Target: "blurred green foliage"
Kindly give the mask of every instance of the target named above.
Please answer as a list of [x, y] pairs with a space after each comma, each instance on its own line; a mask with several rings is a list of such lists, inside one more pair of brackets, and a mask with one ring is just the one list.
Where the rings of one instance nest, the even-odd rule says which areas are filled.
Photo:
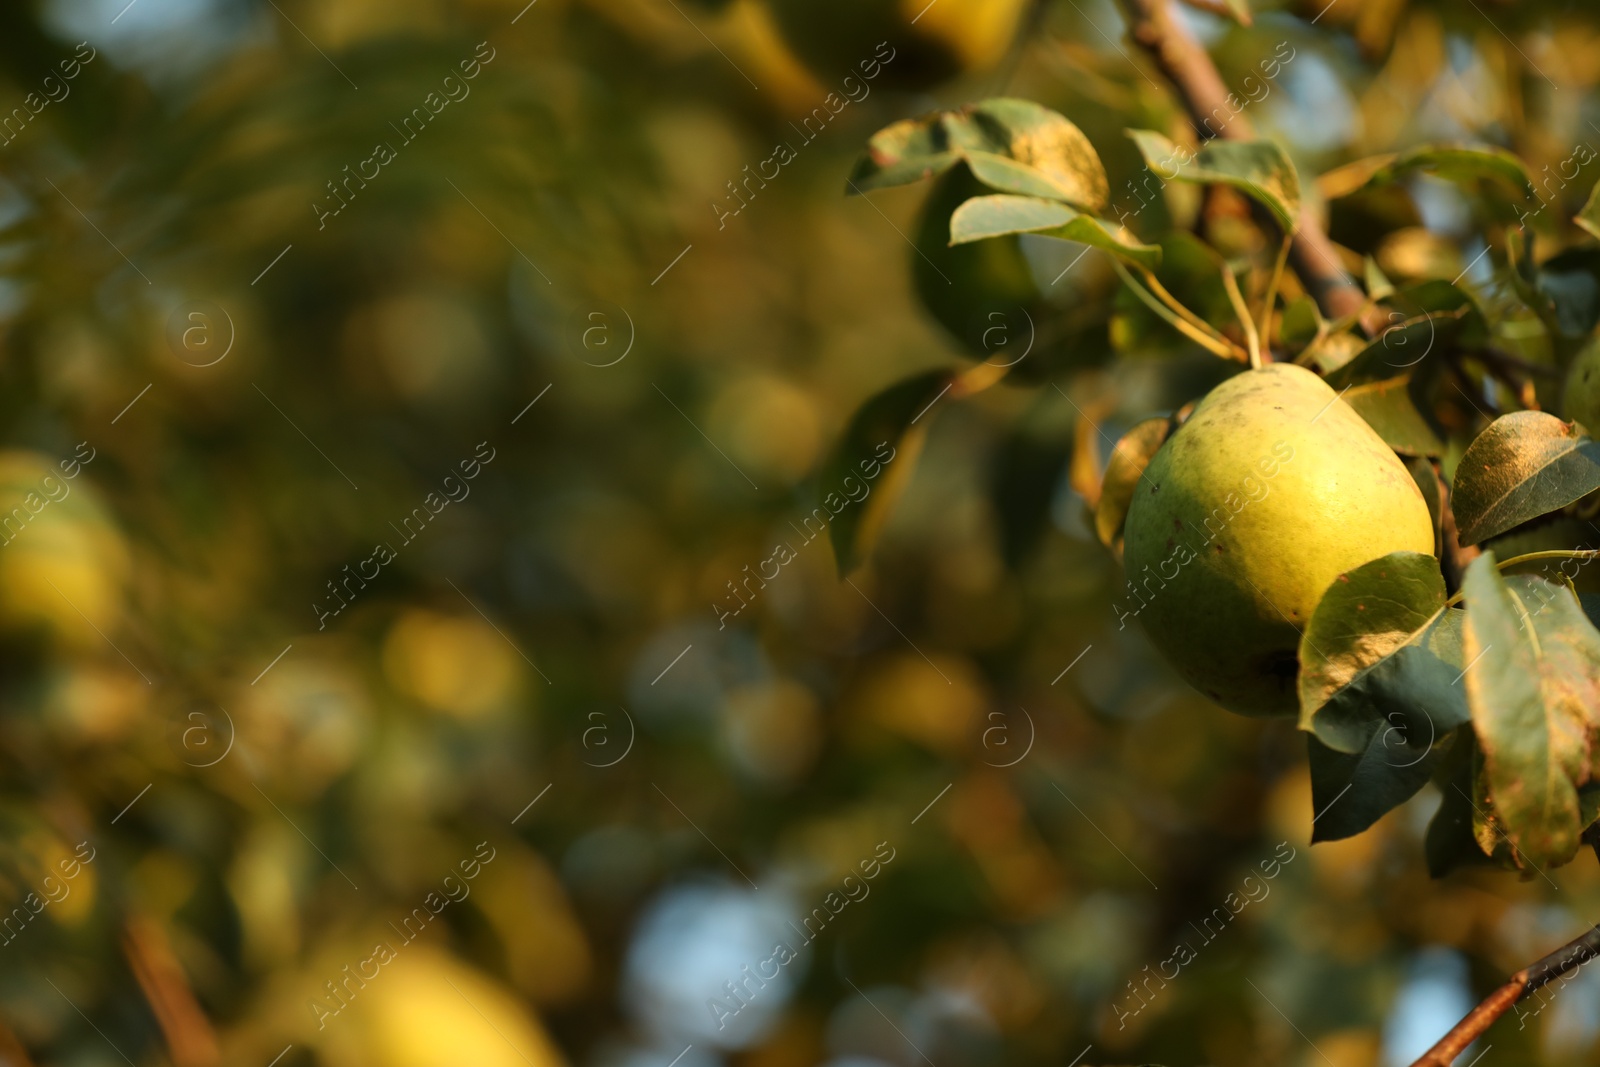
[[[820, 126], [802, 127], [855, 62], [803, 6], [634, 0], [134, 0], [61, 0], [0, 8], [0, 109], [25, 108], [0, 150], [0, 479], [9, 512], [48, 477], [69, 492], [8, 529], [0, 555], [0, 904], [35, 917], [0, 929], [0, 1061], [46, 1065], [668, 1065], [1106, 1063], [1376, 1064], [1439, 1033], [1481, 991], [1591, 922], [1600, 880], [1583, 862], [1520, 884], [1491, 871], [1429, 881], [1419, 840], [1440, 794], [1430, 789], [1362, 837], [1314, 847], [1303, 743], [1290, 724], [1228, 717], [1183, 687], [1110, 609], [1120, 578], [1074, 485], [1129, 425], [1201, 394], [1223, 371], [1112, 288], [1104, 258], [1020, 237], [993, 283], [1057, 309], [1046, 387], [933, 401], [921, 456], [867, 566], [841, 581], [829, 545], [794, 529], [832, 487], [817, 472], [863, 400], [912, 373], [960, 366], [966, 317], [926, 297], [936, 268], [986, 270], [980, 246], [923, 259], [925, 185], [845, 198], [845, 179], [867, 136], [895, 119], [1004, 92], [1055, 107], [1086, 131], [1108, 165], [1112, 203], [1142, 237], [1195, 217], [1199, 193], [1176, 185], [1152, 198], [1127, 126], [1181, 132], [1185, 118], [1105, 3], [1040, 4], [968, 50], [928, 44], [982, 37], [908, 3], [880, 13], [909, 58]], [[1299, 52], [1251, 118], [1309, 174], [1432, 140], [1490, 141], [1552, 172], [1599, 136], [1600, 20], [1584, 2], [1307, 1], [1264, 6], [1249, 28], [1189, 12], [1229, 80], [1249, 73], [1285, 39]], [[1469, 202], [1423, 180], [1339, 200], [1330, 234], [1400, 284], [1471, 271]], [[1502, 1023], [1493, 1053], [1509, 1062], [1600, 1063], [1595, 985], [1587, 974], [1524, 1028]], [[725, 1031], [705, 1005], [820, 905], [836, 916]], [[1286, 843], [1294, 857], [1214, 940], [1200, 927]], [[848, 908], [824, 903], [884, 841], [896, 856]], [[1549, 186], [1547, 241], [1600, 175]], [[1200, 950], [1172, 981], [1147, 981], [1183, 938]], [[778, 576], [746, 585], [778, 541], [796, 549]], [[778, 177], [745, 183], [780, 142], [795, 152]], [[810, 17], [812, 32], [795, 58], [779, 29]], [[751, 609], [719, 627], [732, 583]], [[399, 926], [420, 907], [434, 917], [411, 942]], [[482, 842], [496, 854], [469, 880], [462, 867]], [[81, 442], [95, 458], [64, 479]]]

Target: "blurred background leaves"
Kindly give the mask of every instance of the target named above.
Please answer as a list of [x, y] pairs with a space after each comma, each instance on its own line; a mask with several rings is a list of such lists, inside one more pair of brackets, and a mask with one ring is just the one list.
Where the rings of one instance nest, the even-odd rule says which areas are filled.
[[[1439, 795], [1431, 786], [1363, 837], [1312, 847], [1304, 747], [1291, 725], [1229, 718], [1182, 687], [1110, 607], [1121, 579], [1070, 476], [1135, 423], [1202, 393], [1220, 371], [1113, 290], [1105, 261], [1038, 238], [947, 250], [929, 228], [949, 182], [843, 197], [860, 146], [888, 122], [998, 94], [1037, 99], [1080, 125], [1107, 164], [1113, 206], [1146, 238], [1199, 211], [1192, 189], [1150, 199], [1127, 127], [1178, 132], [1183, 113], [1128, 49], [1110, 3], [861, 3], [520, 0], [50, 0], [0, 10], [0, 285], [0, 484], [8, 514], [84, 444], [94, 453], [60, 498], [10, 524], [0, 556], [0, 903], [33, 918], [0, 922], [0, 1058], [42, 1064], [512, 1065], [897, 1065], [1100, 1062], [1404, 1064], [1485, 989], [1591, 921], [1600, 881], [1583, 862], [1523, 883], [1477, 871], [1430, 883], [1418, 843]], [[1502, 144], [1540, 175], [1599, 137], [1600, 30], [1589, 4], [1338, 0], [1260, 5], [1251, 27], [1189, 13], [1231, 83], [1288, 40], [1298, 52], [1251, 118], [1311, 176], [1357, 158], [1446, 138]], [[862, 402], [912, 373], [955, 371], [975, 355], [968, 314], [998, 291], [1049, 320], [1033, 389], [999, 387], [925, 413], [921, 458], [866, 565], [841, 582], [829, 544], [794, 530], [832, 487], [818, 472]], [[1478, 202], [1422, 175], [1336, 202], [1330, 232], [1401, 285], [1467, 268]], [[1588, 975], [1495, 1049], [1522, 1062], [1595, 1063], [1600, 1014]], [[1286, 841], [1296, 852], [1263, 898], [1169, 983], [1147, 972]], [[706, 1008], [820, 906], [831, 921], [724, 1030]], [[483, 841], [496, 855], [410, 944], [396, 929]], [[863, 98], [800, 128], [883, 39], [897, 50]], [[825, 903], [883, 842], [896, 852], [858, 901]], [[1578, 211], [1598, 174], [1547, 188], [1552, 222]], [[396, 950], [374, 979], [345, 978], [382, 940]], [[745, 183], [780, 142], [795, 150], [776, 179]], [[796, 551], [777, 577], [748, 581], [781, 541]], [[719, 627], [732, 583], [751, 610]], [[60, 872], [81, 842], [95, 855], [71, 880]], [[317, 1026], [333, 980], [349, 1005]], [[419, 106], [431, 117], [410, 139], [396, 128]], [[395, 158], [361, 172], [381, 142]]]

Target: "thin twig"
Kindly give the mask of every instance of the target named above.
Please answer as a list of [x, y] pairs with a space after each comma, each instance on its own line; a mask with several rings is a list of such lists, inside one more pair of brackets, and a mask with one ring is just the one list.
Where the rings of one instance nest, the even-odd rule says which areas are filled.
[[1144, 304], [1180, 332], [1213, 354], [1222, 358], [1243, 361], [1248, 360], [1248, 354], [1225, 340], [1211, 336], [1208, 332], [1200, 330], [1145, 288], [1115, 257], [1108, 257], [1124, 283]]
[[1221, 273], [1225, 289], [1245, 333], [1249, 360], [1252, 369], [1260, 369], [1262, 364], [1261, 340], [1253, 320], [1233, 272], [1228, 266], [1223, 265]]
[[1410, 1067], [1449, 1067], [1462, 1052], [1515, 1004], [1534, 991], [1600, 955], [1600, 925], [1513, 975], [1510, 980], [1487, 997], [1425, 1054]]
[[1283, 272], [1292, 247], [1292, 239], [1285, 234], [1264, 296], [1259, 331], [1261, 337], [1266, 339], [1269, 347], [1272, 335], [1271, 324]]

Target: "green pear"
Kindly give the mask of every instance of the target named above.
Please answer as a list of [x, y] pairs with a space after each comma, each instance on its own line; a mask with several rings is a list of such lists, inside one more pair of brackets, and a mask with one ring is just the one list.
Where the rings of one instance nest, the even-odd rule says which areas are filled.
[[1573, 360], [1565, 380], [1562, 398], [1563, 410], [1566, 420], [1580, 422], [1591, 434], [1600, 433], [1600, 338], [1592, 338], [1586, 343]]
[[1273, 364], [1235, 376], [1212, 390], [1152, 459], [1133, 495], [1125, 526], [1126, 599], [1116, 607], [1121, 623], [1136, 616], [1161, 652], [1185, 680], [1221, 706], [1244, 715], [1292, 714], [1297, 710], [1298, 651], [1301, 632], [1327, 588], [1345, 572], [1388, 553], [1405, 550], [1433, 554], [1435, 546], [1428, 506], [1403, 464], [1367, 423], [1313, 372], [1291, 364]]

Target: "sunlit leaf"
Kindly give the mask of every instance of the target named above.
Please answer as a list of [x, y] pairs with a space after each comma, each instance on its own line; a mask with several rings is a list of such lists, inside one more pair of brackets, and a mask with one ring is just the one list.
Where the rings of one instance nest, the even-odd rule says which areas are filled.
[[1151, 460], [1173, 430], [1171, 420], [1164, 417], [1145, 419], [1134, 426], [1119, 440], [1112, 452], [1102, 481], [1100, 497], [1095, 508], [1095, 524], [1097, 535], [1105, 546], [1115, 548], [1120, 541], [1123, 525], [1135, 490]]
[[1145, 267], [1153, 268], [1161, 262], [1161, 247], [1139, 242], [1124, 230], [1119, 232], [1113, 225], [1081, 213], [1063, 203], [1025, 196], [989, 195], [975, 197], [964, 202], [950, 217], [951, 245], [957, 245], [1008, 234], [1031, 233], [1071, 240], [1103, 249]]
[[1600, 446], [1577, 427], [1544, 412], [1522, 411], [1502, 416], [1483, 431], [1466, 450], [1457, 467], [1452, 504], [1462, 544], [1475, 544], [1509, 530], [1526, 521], [1559, 510], [1600, 487]]
[[875, 134], [851, 175], [850, 190], [858, 192], [905, 184], [936, 174], [964, 159], [978, 180], [997, 190], [1059, 201], [1087, 211], [1103, 210], [1108, 198], [1107, 178], [1097, 153], [1080, 129], [1060, 114], [1030, 101], [996, 98], [960, 109], [935, 113], [893, 124]]
[[1160, 133], [1148, 130], [1129, 130], [1129, 134], [1158, 178], [1206, 184], [1219, 183], [1235, 187], [1268, 207], [1286, 232], [1297, 230], [1301, 199], [1298, 175], [1284, 150], [1272, 141], [1209, 141], [1196, 151], [1180, 146]]
[[1595, 237], [1600, 238], [1600, 183], [1597, 183], [1579, 213], [1575, 216], [1573, 221], [1580, 227]]
[[1508, 840], [1525, 861], [1538, 866], [1563, 863], [1575, 854], [1583, 828], [1578, 789], [1592, 778], [1592, 749], [1600, 720], [1600, 636], [1568, 589], [1531, 575], [1500, 576], [1492, 552], [1485, 552], [1469, 566], [1462, 582], [1468, 617], [1463, 637], [1466, 685], [1475, 731], [1484, 752], [1486, 774], [1495, 816]]
[[1495, 182], [1526, 197], [1534, 196], [1533, 184], [1522, 161], [1507, 150], [1494, 146], [1471, 146], [1441, 144], [1420, 146], [1402, 153], [1375, 156], [1349, 163], [1321, 177], [1318, 184], [1324, 195], [1331, 199], [1346, 196], [1362, 188], [1394, 182], [1416, 172], [1425, 172], [1445, 180], [1456, 182], [1487, 180]]
[[1321, 599], [1301, 638], [1299, 686], [1302, 726], [1331, 748], [1350, 754], [1371, 753], [1374, 736], [1382, 735], [1391, 763], [1412, 766], [1447, 732], [1468, 720], [1465, 695], [1460, 685], [1462, 612], [1445, 608], [1446, 590], [1437, 560], [1423, 553], [1399, 552], [1371, 561], [1339, 577]]

